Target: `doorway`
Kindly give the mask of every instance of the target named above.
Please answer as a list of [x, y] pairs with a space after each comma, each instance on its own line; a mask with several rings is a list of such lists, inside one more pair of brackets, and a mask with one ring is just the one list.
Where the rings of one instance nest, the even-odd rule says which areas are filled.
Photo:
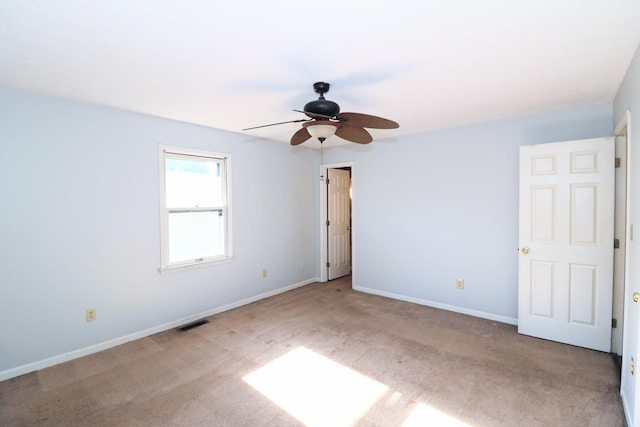
[[518, 332], [523, 334], [607, 352], [611, 349], [612, 296], [615, 182], [613, 137], [520, 146], [520, 232]]
[[350, 162], [333, 164], [321, 165], [320, 194], [320, 237], [321, 246], [320, 250], [321, 258], [320, 282], [324, 282], [351, 274], [352, 266], [353, 231], [352, 227], [353, 209], [353, 164]]
[[[607, 138], [616, 144], [611, 151], [615, 151], [615, 170], [612, 166], [610, 170], [615, 181], [612, 186], [614, 195], [611, 199], [612, 201], [611, 214], [609, 221], [613, 222], [613, 226], [611, 232], [612, 242], [615, 249], [612, 250], [610, 277], [613, 277], [613, 284], [610, 295], [611, 306], [610, 317], [601, 316], [600, 320], [596, 322], [605, 327], [608, 322], [610, 325], [610, 330], [609, 343], [605, 344], [603, 340], [597, 348], [603, 350], [610, 351], [616, 362], [620, 365], [623, 348], [623, 332], [624, 318], [627, 314], [624, 312], [625, 290], [625, 273], [627, 238], [626, 240], [627, 218], [627, 155], [628, 157], [627, 126], [625, 119], [616, 127], [615, 134], [615, 138]], [[538, 193], [550, 192], [552, 189], [549, 182], [544, 181], [546, 185], [536, 187]], [[537, 299], [535, 300], [537, 309], [543, 308], [541, 297], [539, 294]], [[535, 229], [539, 232], [545, 229], [539, 227], [544, 224], [537, 220]], [[539, 153], [535, 158], [540, 162], [547, 158]], [[578, 313], [577, 307], [571, 306], [571, 313]], [[577, 289], [572, 287], [571, 300], [575, 299], [573, 295]], [[548, 164], [555, 165], [556, 155], [549, 157], [555, 160]], [[539, 146], [535, 146], [536, 150], [544, 148], [545, 144]], [[549, 174], [554, 175], [549, 171], [545, 171], [542, 178]], [[575, 141], [580, 145], [589, 140]], [[532, 162], [526, 161], [524, 166], [529, 167]], [[538, 202], [545, 200], [539, 197], [534, 200]], [[521, 294], [528, 296], [529, 292], [521, 292]], [[529, 254], [529, 247], [523, 249]], [[531, 301], [525, 301], [528, 308]], [[529, 202], [535, 199], [524, 198]], [[546, 144], [551, 147], [558, 144]], [[603, 335], [605, 331], [603, 327], [601, 331]], [[588, 152], [576, 153], [582, 155]], [[613, 164], [613, 158], [611, 158], [611, 167]], [[538, 272], [542, 271], [539, 265]], [[571, 167], [577, 167], [577, 163]], [[550, 313], [556, 311], [551, 309]], [[555, 226], [551, 228], [555, 231]], [[555, 332], [559, 328], [554, 328]], [[571, 335], [575, 337], [576, 333]], [[548, 283], [552, 284], [553, 280]], [[551, 205], [555, 206], [555, 202]], [[578, 345], [582, 344], [572, 343]]]

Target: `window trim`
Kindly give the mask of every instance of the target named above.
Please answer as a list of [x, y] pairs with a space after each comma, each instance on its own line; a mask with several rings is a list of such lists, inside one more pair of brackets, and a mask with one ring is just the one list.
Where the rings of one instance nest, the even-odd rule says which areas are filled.
[[[232, 218], [231, 187], [231, 155], [226, 153], [202, 150], [159, 144], [159, 186], [160, 242], [160, 266], [157, 272], [164, 273], [169, 273], [225, 263], [233, 260]], [[168, 228], [169, 212], [176, 209], [166, 207], [166, 168], [165, 164], [166, 154], [186, 157], [200, 157], [223, 161], [222, 171], [223, 179], [223, 193], [226, 203], [222, 208], [225, 224], [225, 248], [224, 255], [193, 260], [169, 263], [169, 232]]]

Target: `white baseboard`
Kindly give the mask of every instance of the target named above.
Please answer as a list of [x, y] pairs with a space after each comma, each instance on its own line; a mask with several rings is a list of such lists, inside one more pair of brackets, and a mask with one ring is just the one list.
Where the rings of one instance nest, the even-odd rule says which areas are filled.
[[386, 297], [394, 299], [431, 307], [464, 314], [508, 324], [514, 325], [518, 324], [518, 319], [505, 316], [485, 312], [441, 303], [387, 292], [365, 287], [357, 286], [353, 286], [354, 290], [367, 293]]
[[142, 338], [190, 323], [194, 321], [242, 306], [319, 281], [319, 278], [313, 278], [300, 282], [222, 306], [214, 308], [167, 323], [87, 347], [83, 348], [35, 362], [2, 371], [0, 371], [0, 381], [2, 381], [52, 366], [101, 351], [138, 339]]
[[633, 426], [633, 425], [631, 417], [632, 413], [632, 408], [630, 408], [626, 393], [622, 393], [622, 389], [620, 394], [624, 413], [627, 424], [627, 426]]

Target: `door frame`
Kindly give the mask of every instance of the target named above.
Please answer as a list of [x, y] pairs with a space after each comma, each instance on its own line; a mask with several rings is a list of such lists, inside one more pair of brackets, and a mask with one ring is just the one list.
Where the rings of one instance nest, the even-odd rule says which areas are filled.
[[[326, 265], [328, 258], [328, 243], [326, 222], [327, 220], [327, 188], [326, 183], [327, 169], [350, 168], [351, 172], [351, 187], [352, 191], [351, 210], [351, 218], [354, 218], [355, 203], [354, 166], [354, 162], [343, 162], [339, 163], [320, 164], [320, 178], [319, 182], [320, 188], [320, 213], [319, 217], [320, 237], [320, 282], [326, 282], [328, 279], [328, 269]], [[351, 233], [352, 249], [352, 255], [351, 259], [352, 267], [352, 275], [353, 273], [353, 253], [354, 229], [352, 225]]]
[[626, 130], [626, 177], [626, 216], [625, 264], [624, 302], [623, 306], [624, 314], [622, 337], [622, 366], [620, 392], [622, 403], [627, 424], [631, 426], [638, 421], [638, 409], [640, 405], [640, 397], [639, 382], [630, 373], [630, 360], [632, 356], [636, 359], [638, 348], [631, 348], [627, 337], [631, 334], [637, 335], [640, 329], [640, 325], [631, 323], [629, 313], [632, 296], [632, 288], [629, 284], [629, 251], [632, 238], [631, 207], [631, 191], [633, 182], [628, 178], [632, 176], [631, 169], [631, 157], [632, 153], [631, 136], [631, 111], [627, 109], [615, 128], [614, 136], [622, 135]]
[[[622, 244], [619, 250], [619, 255], [614, 251], [614, 298], [612, 315], [617, 321], [617, 328], [612, 328], [612, 345], [611, 352], [622, 357], [623, 349], [625, 320], [626, 282], [628, 266], [628, 235], [627, 230], [629, 222], [629, 184], [628, 180], [629, 172], [629, 158], [628, 129], [629, 111], [627, 111], [614, 130], [614, 141], [616, 145], [616, 158], [620, 157], [621, 174], [619, 178], [621, 186], [616, 178], [616, 209], [620, 207], [622, 212], [615, 212], [615, 228], [620, 234], [616, 234], [614, 238], [621, 238]], [[624, 142], [620, 148], [617, 139], [620, 136], [625, 136]], [[618, 199], [624, 196], [624, 205], [618, 207]], [[617, 264], [620, 259], [621, 255], [622, 270], [618, 272]]]

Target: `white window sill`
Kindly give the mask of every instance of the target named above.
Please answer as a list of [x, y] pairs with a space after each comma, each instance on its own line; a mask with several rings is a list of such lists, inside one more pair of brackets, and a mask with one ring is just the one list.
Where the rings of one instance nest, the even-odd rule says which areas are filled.
[[199, 268], [207, 267], [215, 265], [227, 263], [233, 261], [233, 255], [228, 257], [222, 258], [209, 260], [197, 261], [175, 265], [167, 266], [158, 268], [158, 272], [161, 274], [166, 274]]

